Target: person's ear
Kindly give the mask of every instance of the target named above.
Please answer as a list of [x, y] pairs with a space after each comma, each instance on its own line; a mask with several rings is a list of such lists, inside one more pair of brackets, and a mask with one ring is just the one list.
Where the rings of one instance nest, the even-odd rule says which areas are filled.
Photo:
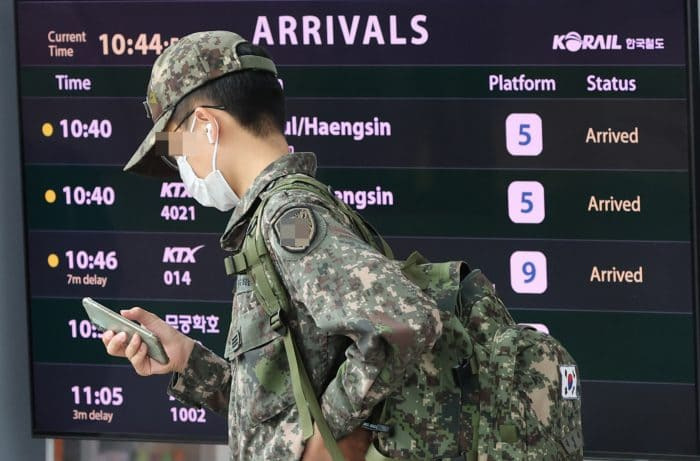
[[204, 133], [206, 137], [209, 144], [214, 144], [216, 137], [217, 139], [218, 133], [219, 124], [215, 117], [214, 112], [201, 107], [196, 109], [194, 115], [199, 121], [204, 122]]

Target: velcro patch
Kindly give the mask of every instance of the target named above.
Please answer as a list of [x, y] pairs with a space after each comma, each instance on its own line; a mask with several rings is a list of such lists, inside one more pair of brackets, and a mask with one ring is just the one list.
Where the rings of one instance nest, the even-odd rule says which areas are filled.
[[245, 274], [241, 274], [236, 277], [236, 286], [235, 293], [237, 294], [249, 292], [253, 289], [251, 281], [249, 277]]
[[577, 389], [578, 381], [576, 370], [576, 366], [566, 365], [560, 366], [561, 384], [561, 391], [563, 399], [577, 399], [579, 398]]
[[310, 247], [316, 233], [317, 227], [313, 214], [310, 209], [304, 207], [290, 208], [274, 222], [274, 227], [280, 246], [288, 251], [296, 253], [302, 252]]

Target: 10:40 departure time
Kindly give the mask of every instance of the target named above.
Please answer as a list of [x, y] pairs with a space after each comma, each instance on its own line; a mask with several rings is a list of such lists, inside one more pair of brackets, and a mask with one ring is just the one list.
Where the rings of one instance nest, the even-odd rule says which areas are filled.
[[105, 119], [101, 120], [93, 119], [88, 122], [77, 119], [67, 120], [69, 119], [62, 119], [58, 122], [62, 129], [62, 134], [63, 138], [87, 138], [91, 136], [93, 138], [101, 138], [106, 139], [111, 137], [112, 131], [112, 125], [110, 120]]
[[66, 205], [105, 205], [109, 206], [114, 204], [116, 197], [114, 189], [108, 186], [97, 186], [91, 189], [80, 186], [64, 186], [62, 189], [65, 197]]

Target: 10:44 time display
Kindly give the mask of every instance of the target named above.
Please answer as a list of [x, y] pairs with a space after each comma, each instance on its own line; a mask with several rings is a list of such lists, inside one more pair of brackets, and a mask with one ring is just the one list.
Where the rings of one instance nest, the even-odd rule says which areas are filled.
[[103, 33], [97, 37], [102, 45], [102, 52], [105, 56], [110, 54], [119, 55], [132, 55], [134, 51], [138, 51], [143, 55], [153, 52], [157, 55], [161, 54], [162, 50], [169, 45], [175, 43], [179, 37], [172, 37], [162, 41], [160, 33], [154, 33], [149, 38], [149, 34], [143, 33], [138, 34], [135, 40], [120, 33], [111, 34]]

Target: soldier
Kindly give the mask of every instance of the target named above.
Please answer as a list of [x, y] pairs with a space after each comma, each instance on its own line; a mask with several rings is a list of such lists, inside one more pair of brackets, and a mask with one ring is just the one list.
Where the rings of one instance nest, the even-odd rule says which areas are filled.
[[[291, 309], [287, 321], [308, 371], [325, 418], [346, 459], [363, 459], [372, 434], [361, 426], [376, 405], [400, 385], [406, 372], [440, 337], [442, 326], [436, 304], [402, 274], [398, 263], [383, 256], [356, 235], [349, 220], [336, 208], [331, 208], [310, 191], [279, 191], [269, 197], [259, 223], [271, 256], [289, 296]], [[261, 197], [276, 179], [293, 174], [315, 175], [316, 161], [313, 153], [290, 153], [283, 133], [285, 121], [284, 99], [274, 64], [260, 48], [227, 31], [207, 31], [188, 35], [166, 49], [153, 65], [145, 106], [155, 125], [123, 169], [149, 175], [163, 176], [179, 174], [191, 196], [203, 205], [233, 212], [220, 241], [224, 250], [237, 250], [246, 234], [250, 218]], [[147, 357], [146, 347], [137, 335], [127, 344], [123, 333], [104, 332], [103, 341], [109, 354], [127, 357], [139, 375], [174, 373], [167, 392], [187, 405], [204, 406], [228, 418], [229, 442], [232, 460], [319, 460], [330, 459], [316, 425], [312, 436], [304, 441], [281, 334], [263, 325], [247, 336], [242, 323], [253, 324], [265, 313], [245, 275], [238, 275], [232, 306], [232, 319], [224, 358], [184, 335], [139, 306], [121, 312], [125, 317], [140, 322], [159, 337], [171, 360], [164, 366]]]

